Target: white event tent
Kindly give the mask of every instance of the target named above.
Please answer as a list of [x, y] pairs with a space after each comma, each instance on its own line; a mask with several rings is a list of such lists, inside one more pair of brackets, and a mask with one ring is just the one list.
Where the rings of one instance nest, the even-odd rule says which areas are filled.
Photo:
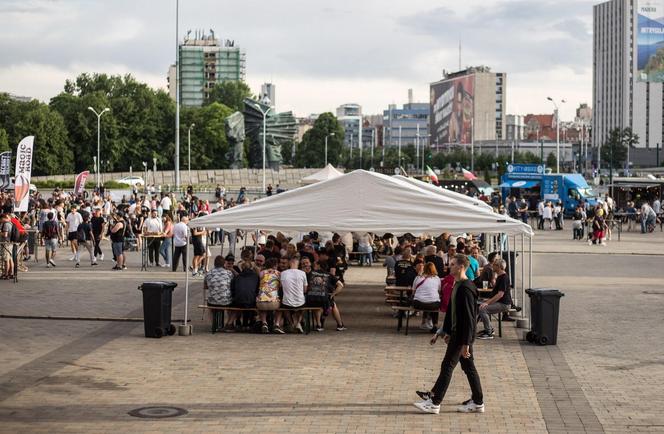
[[291, 232], [325, 231], [340, 232], [365, 232], [401, 234], [406, 233], [500, 233], [533, 236], [532, 228], [524, 223], [457, 199], [429, 191], [402, 179], [363, 170], [358, 170], [335, 178], [292, 190], [286, 192], [192, 220], [188, 226], [197, 227], [251, 230], [261, 230]]
[[414, 178], [406, 177], [399, 175], [395, 175], [394, 178], [408, 182], [425, 190], [430, 191], [436, 194], [480, 207], [490, 211], [494, 211], [492, 207], [486, 203], [480, 200], [460, 193], [436, 186]]
[[302, 178], [300, 182], [306, 185], [328, 180], [338, 177], [343, 175], [344, 173], [340, 171], [335, 168], [330, 164], [329, 164], [320, 171], [306, 177]]
[[[357, 170], [350, 173], [268, 197], [219, 212], [194, 219], [189, 223], [189, 227], [220, 228], [227, 230], [259, 230], [289, 232], [362, 232], [402, 234], [441, 233], [469, 233], [506, 234], [509, 251], [509, 238], [513, 237], [515, 247], [517, 235], [521, 237], [521, 251], [525, 253], [524, 238], [528, 237], [531, 245], [530, 252], [532, 257], [532, 228], [522, 222], [494, 212], [470, 200], [439, 192], [438, 188], [399, 177], [394, 177], [362, 170]], [[523, 301], [525, 264], [522, 260], [521, 288]], [[186, 284], [185, 321], [187, 316], [188, 277]], [[532, 288], [532, 263], [531, 259], [530, 284]]]

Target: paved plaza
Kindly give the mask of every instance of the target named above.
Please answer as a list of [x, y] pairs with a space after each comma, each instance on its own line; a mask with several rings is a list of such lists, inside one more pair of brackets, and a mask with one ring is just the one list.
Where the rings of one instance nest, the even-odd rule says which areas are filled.
[[[347, 274], [348, 286], [338, 300], [348, 331], [337, 332], [331, 323], [324, 332], [306, 335], [209, 334], [209, 322], [196, 307], [202, 299], [202, 280], [192, 281], [189, 312], [194, 328], [194, 336], [145, 339], [141, 322], [76, 320], [72, 318], [142, 318], [140, 282], [166, 279], [176, 281], [173, 317], [182, 320], [184, 312], [184, 275], [163, 271], [139, 272], [139, 254], [131, 253], [128, 271], [114, 273], [108, 260], [94, 270], [86, 265], [76, 271], [63, 248], [56, 269], [46, 269], [43, 261], [31, 263], [18, 284], [0, 281], [0, 433], [57, 432], [134, 433], [182, 432], [186, 433], [251, 432], [494, 432], [498, 433], [591, 432], [663, 432], [664, 336], [660, 333], [664, 300], [663, 234], [623, 233], [619, 243], [615, 238], [605, 248], [571, 240], [570, 231], [537, 232], [534, 242], [534, 286], [559, 288], [563, 291], [558, 346], [538, 347], [521, 341], [522, 331], [507, 323], [502, 338], [475, 343], [475, 356], [485, 394], [486, 414], [456, 414], [455, 405], [469, 397], [469, 388], [458, 367], [439, 416], [419, 414], [412, 404], [417, 398], [413, 391], [431, 386], [439, 369], [445, 345], [429, 346], [429, 334], [418, 329], [415, 317], [409, 336], [396, 332], [396, 324], [383, 300], [383, 267], [351, 268]], [[141, 418], [130, 415], [131, 410], [157, 406], [186, 409], [186, 414], [170, 418]], [[7, 317], [71, 317], [67, 320]]]

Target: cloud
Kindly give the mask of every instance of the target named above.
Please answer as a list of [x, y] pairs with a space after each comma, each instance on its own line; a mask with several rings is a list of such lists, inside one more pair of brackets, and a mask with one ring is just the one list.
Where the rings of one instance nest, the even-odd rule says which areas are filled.
[[[277, 2], [253, 0], [223, 4], [215, 0], [180, 1], [180, 36], [190, 29], [214, 29], [218, 37], [232, 39], [247, 52], [247, 78], [256, 92], [261, 82], [272, 80], [276, 83], [279, 101], [301, 113], [332, 111], [339, 104], [352, 101], [362, 104], [366, 113], [379, 113], [391, 102], [402, 103], [410, 86], [423, 101], [427, 99], [429, 83], [440, 78], [442, 69], [455, 70], [458, 66], [458, 42], [462, 41], [463, 65], [489, 65], [494, 70], [508, 73], [508, 103], [520, 101], [525, 94], [524, 107], [529, 106], [527, 95], [545, 84], [551, 93], [569, 95], [566, 90], [581, 83], [589, 98], [591, 87], [588, 78], [592, 63], [592, 0], [528, 0], [467, 0], [450, 8], [440, 7], [432, 8], [430, 0], [411, 0], [407, 2], [371, 0], [339, 0], [333, 3], [309, 0], [281, 0]], [[0, 72], [2, 89], [46, 99], [61, 91], [65, 78], [73, 78], [83, 72], [129, 72], [155, 86], [164, 87], [169, 64], [175, 60], [175, 0], [116, 0], [109, 2], [81, 0], [2, 0], [0, 6]]]

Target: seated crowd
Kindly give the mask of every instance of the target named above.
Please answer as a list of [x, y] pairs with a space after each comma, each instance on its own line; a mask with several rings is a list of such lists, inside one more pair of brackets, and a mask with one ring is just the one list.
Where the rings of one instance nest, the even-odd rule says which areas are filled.
[[[241, 259], [236, 265], [234, 256], [230, 254], [225, 257], [216, 256], [213, 269], [205, 275], [204, 287], [207, 291], [207, 305], [244, 308], [256, 310], [246, 312], [230, 311], [224, 328], [226, 332], [254, 329], [266, 333], [284, 334], [287, 328], [298, 333], [302, 333], [303, 307], [316, 307], [313, 328], [322, 333], [326, 317], [331, 314], [336, 322], [336, 331], [346, 330], [334, 297], [343, 290], [343, 274], [346, 268], [345, 249], [337, 233], [333, 239], [317, 250], [310, 236], [305, 236], [302, 242], [294, 243], [270, 235], [255, 255], [254, 248], [245, 248], [241, 254]], [[340, 255], [338, 246], [343, 246], [344, 255]]]
[[438, 328], [439, 312], [445, 313], [451, 298], [455, 282], [454, 278], [450, 273], [450, 263], [459, 255], [463, 255], [468, 261], [469, 265], [466, 270], [466, 277], [481, 289], [480, 295], [484, 299], [479, 306], [478, 320], [482, 321], [484, 328], [479, 333], [479, 339], [493, 339], [494, 331], [490, 323], [490, 314], [503, 315], [503, 320], [513, 321], [507, 314], [512, 305], [509, 276], [506, 272], [507, 264], [498, 252], [492, 252], [485, 258], [480, 252], [479, 244], [471, 237], [461, 237], [454, 239], [447, 233], [436, 239], [417, 240], [408, 235], [398, 238], [398, 245], [393, 249], [393, 254], [385, 258], [384, 265], [387, 269], [387, 284], [412, 288], [412, 297], [404, 302], [416, 310], [423, 310], [421, 328], [430, 330], [433, 334]]

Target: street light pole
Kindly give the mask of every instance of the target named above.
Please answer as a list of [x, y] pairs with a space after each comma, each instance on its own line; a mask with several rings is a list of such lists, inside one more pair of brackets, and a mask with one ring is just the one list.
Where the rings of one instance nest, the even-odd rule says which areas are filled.
[[399, 126], [398, 131], [399, 131], [398, 142], [398, 164], [400, 168], [401, 166], [401, 146], [402, 130], [402, 126]]
[[375, 127], [372, 131], [371, 152], [371, 160], [370, 169], [373, 169], [374, 159], [374, 148], [376, 137], [376, 131]]
[[[557, 166], [556, 169], [557, 169], [556, 173], [560, 173], [560, 130], [559, 113], [559, 109], [556, 103], [553, 98], [547, 96], [547, 100], [551, 101], [555, 108], [556, 130], [556, 151], [557, 157], [556, 161]], [[564, 103], [566, 102], [563, 98], [560, 103]]]
[[[88, 109], [94, 113], [97, 117], [97, 157], [96, 162], [100, 162], [100, 122], [101, 116], [106, 112], [111, 110], [109, 108], [105, 108], [98, 114], [95, 109], [89, 106]], [[99, 173], [100, 173], [99, 167], [97, 167], [97, 188], [99, 191], [100, 185], [100, 177]]]
[[334, 131], [333, 133], [330, 133], [325, 136], [325, 167], [327, 166], [328, 162], [328, 157], [327, 159], [328, 153], [328, 137], [332, 136], [336, 136], [335, 135]]
[[188, 128], [188, 177], [189, 185], [193, 184], [192, 183], [191, 172], [191, 130], [196, 126], [193, 122]]
[[262, 114], [263, 118], [263, 146], [262, 153], [263, 157], [262, 170], [263, 174], [262, 175], [263, 192], [265, 195], [266, 189], [266, 118], [272, 107], [268, 107], [268, 108], [264, 113], [260, 105], [253, 103], [252, 105]]
[[[179, 0], [176, 0], [176, 18], [175, 22], [176, 44], [176, 58], [175, 62], [176, 67], [175, 84], [176, 101], [175, 114], [175, 152], [174, 165], [176, 190], [179, 191], [181, 185], [180, 172], [180, 99], [179, 76], [180, 69], [179, 54]], [[186, 324], [186, 311], [185, 313], [185, 326]]]

